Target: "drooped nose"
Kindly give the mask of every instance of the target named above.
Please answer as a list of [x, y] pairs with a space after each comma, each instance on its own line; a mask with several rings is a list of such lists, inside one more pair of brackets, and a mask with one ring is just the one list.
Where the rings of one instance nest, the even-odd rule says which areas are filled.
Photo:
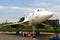
[[53, 12], [47, 11], [46, 10], [42, 12], [42, 15], [47, 16], [53, 16], [55, 14]]
[[50, 18], [55, 14], [53, 12], [45, 11], [44, 13], [46, 14], [43, 14], [45, 18]]
[[45, 16], [50, 15], [48, 16], [54, 15], [54, 13], [46, 10], [42, 12], [44, 16], [45, 14]]
[[49, 12], [47, 15], [52, 17], [54, 14], [53, 12]]

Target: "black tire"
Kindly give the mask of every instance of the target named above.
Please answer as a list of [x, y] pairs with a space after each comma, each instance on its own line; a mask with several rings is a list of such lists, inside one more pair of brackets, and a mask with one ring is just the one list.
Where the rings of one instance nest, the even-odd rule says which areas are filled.
[[19, 31], [17, 31], [16, 34], [19, 35]]

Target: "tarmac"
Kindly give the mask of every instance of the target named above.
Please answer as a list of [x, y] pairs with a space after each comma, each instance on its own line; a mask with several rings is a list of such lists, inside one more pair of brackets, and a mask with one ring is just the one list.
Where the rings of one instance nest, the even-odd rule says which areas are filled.
[[49, 40], [49, 37], [53, 36], [53, 33], [48, 34], [50, 33], [44, 33], [46, 34], [42, 33], [41, 33], [39, 37], [34, 38], [30, 37], [22, 37], [19, 35], [17, 35], [13, 32], [3, 32], [1, 33], [0, 34], [0, 40]]

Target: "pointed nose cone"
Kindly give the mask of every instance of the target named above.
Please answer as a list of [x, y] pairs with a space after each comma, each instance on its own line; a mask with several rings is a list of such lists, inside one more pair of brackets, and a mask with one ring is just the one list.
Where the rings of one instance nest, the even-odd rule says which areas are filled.
[[45, 17], [51, 18], [49, 17], [51, 17], [55, 14], [53, 12], [45, 11], [45, 15], [44, 13]]
[[51, 12], [47, 15], [52, 16], [55, 14], [52, 12]]

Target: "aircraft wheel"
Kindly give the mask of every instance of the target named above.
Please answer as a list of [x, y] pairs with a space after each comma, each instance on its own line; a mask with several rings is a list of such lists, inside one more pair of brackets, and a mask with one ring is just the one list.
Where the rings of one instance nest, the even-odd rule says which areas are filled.
[[19, 35], [19, 31], [17, 31], [16, 34]]

